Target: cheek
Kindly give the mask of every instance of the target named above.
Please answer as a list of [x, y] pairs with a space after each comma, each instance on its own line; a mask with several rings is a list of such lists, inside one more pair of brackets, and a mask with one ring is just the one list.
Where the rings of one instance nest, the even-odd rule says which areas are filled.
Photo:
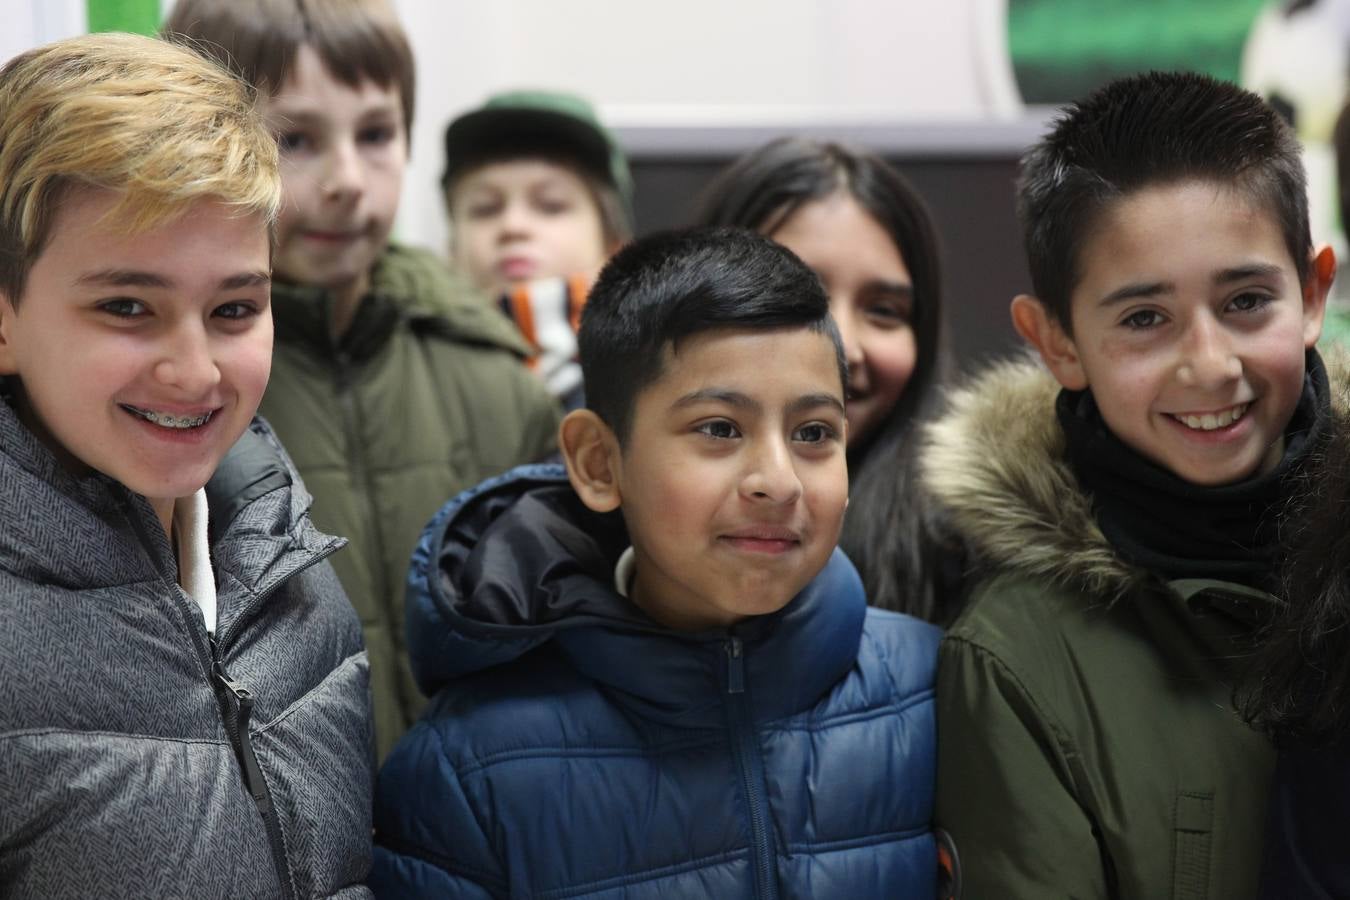
[[283, 204], [277, 219], [276, 229], [277, 251], [284, 252], [288, 248], [297, 230], [300, 217], [300, 213], [294, 201], [292, 192], [286, 190], [283, 197]]
[[902, 328], [891, 331], [874, 331], [864, 337], [862, 348], [865, 363], [873, 390], [876, 394], [887, 397], [893, 403], [900, 398], [914, 371], [917, 360], [917, 348], [914, 334], [911, 328]]
[[272, 334], [270, 326], [256, 335], [251, 335], [229, 350], [224, 365], [228, 366], [231, 377], [241, 397], [256, 407], [269, 381], [272, 356]]
[[369, 174], [367, 189], [377, 216], [392, 220], [396, 214], [401, 194], [403, 166], [401, 161], [379, 167]]
[[847, 466], [841, 453], [838, 460], [823, 467], [812, 475], [812, 482], [810, 492], [810, 502], [814, 517], [821, 527], [832, 529], [833, 541], [837, 542], [838, 535], [846, 510], [848, 499], [848, 483]]

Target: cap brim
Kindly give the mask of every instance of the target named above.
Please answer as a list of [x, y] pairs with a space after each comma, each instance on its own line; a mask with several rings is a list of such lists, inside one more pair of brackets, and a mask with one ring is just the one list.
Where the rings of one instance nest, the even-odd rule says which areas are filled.
[[604, 134], [592, 125], [570, 115], [540, 109], [494, 109], [488, 108], [464, 115], [452, 122], [445, 132], [445, 170], [447, 180], [465, 166], [488, 157], [554, 153], [576, 159], [583, 167], [611, 183], [611, 147]]

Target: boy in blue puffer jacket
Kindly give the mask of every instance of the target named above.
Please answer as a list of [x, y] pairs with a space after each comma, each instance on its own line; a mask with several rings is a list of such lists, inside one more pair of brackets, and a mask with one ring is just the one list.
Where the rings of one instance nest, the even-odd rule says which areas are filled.
[[844, 357], [820, 282], [794, 255], [763, 237], [733, 229], [705, 229], [650, 237], [622, 250], [603, 271], [582, 316], [580, 347], [588, 408], [570, 413], [559, 431], [566, 467], [519, 468], [451, 501], [425, 530], [410, 577], [408, 633], [415, 674], [433, 704], [388, 760], [376, 786], [376, 895], [490, 897], [932, 897], [937, 856], [930, 826], [934, 775], [933, 675], [938, 631], [912, 618], [867, 608], [857, 573], [835, 546], [847, 501]]

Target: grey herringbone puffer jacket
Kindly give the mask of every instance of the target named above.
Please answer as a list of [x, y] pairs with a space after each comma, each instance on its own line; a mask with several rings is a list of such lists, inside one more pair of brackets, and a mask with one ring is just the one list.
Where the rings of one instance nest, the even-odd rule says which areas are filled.
[[367, 663], [358, 622], [325, 558], [343, 542], [320, 534], [308, 522], [309, 498], [267, 426], [256, 419], [208, 484], [212, 556], [218, 583], [218, 628], [211, 641], [196, 606], [176, 584], [176, 564], [169, 541], [146, 501], [102, 475], [75, 478], [19, 423], [9, 404], [0, 401], [0, 835], [0, 897], [368, 897], [372, 755]]

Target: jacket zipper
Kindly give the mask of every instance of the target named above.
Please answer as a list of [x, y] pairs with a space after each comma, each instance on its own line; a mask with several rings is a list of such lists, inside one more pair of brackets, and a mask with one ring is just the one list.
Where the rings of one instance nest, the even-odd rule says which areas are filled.
[[728, 715], [732, 733], [731, 745], [749, 810], [752, 842], [752, 859], [756, 897], [762, 900], [776, 900], [778, 893], [773, 844], [767, 820], [763, 764], [745, 692], [744, 647], [740, 637], [730, 636], [724, 647], [727, 657], [727, 683], [726, 687]]
[[347, 460], [358, 486], [368, 526], [367, 531], [374, 557], [371, 561], [374, 574], [372, 587], [376, 593], [375, 600], [382, 605], [389, 574], [386, 570], [387, 561], [380, 522], [374, 501], [375, 491], [361, 438], [361, 415], [356, 399], [350, 354], [337, 350], [335, 360], [336, 379], [344, 433], [347, 444]]
[[[220, 650], [227, 636], [232, 636], [280, 586], [334, 553], [331, 548], [312, 557], [284, 578], [253, 597], [253, 602], [239, 612], [219, 638], [206, 628], [200, 613], [194, 610], [187, 621], [197, 623], [197, 628], [189, 626], [195, 649], [206, 657], [202, 661], [211, 676], [212, 686], [232, 748], [240, 764], [245, 786], [262, 815], [283, 898], [292, 900], [295, 896], [287, 865], [280, 823], [264, 776], [253, 750], [247, 727], [254, 701], [251, 692], [243, 685], [230, 679], [224, 668]], [[154, 566], [155, 555], [153, 545], [140, 520], [134, 515], [128, 515], [129, 520]], [[178, 602], [191, 606], [191, 599], [180, 587], [175, 594]], [[206, 638], [206, 648], [197, 642], [203, 634]], [[167, 577], [168, 583], [176, 585], [176, 577]]]
[[289, 899], [295, 897], [287, 864], [280, 822], [265, 778], [255, 755], [249, 734], [248, 726], [254, 702], [252, 694], [246, 687], [230, 678], [223, 665], [216, 640], [213, 636], [210, 641], [217, 697], [220, 703], [227, 733], [241, 768], [245, 786], [263, 818], [273, 860], [283, 897]]
[[295, 895], [289, 872], [279, 816], [272, 801], [270, 790], [253, 749], [248, 727], [254, 703], [253, 695], [246, 686], [230, 678], [224, 666], [221, 648], [250, 618], [251, 614], [257, 609], [282, 585], [330, 556], [334, 552], [330, 549], [316, 555], [261, 593], [231, 621], [229, 629], [217, 636], [207, 632], [213, 684], [227, 734], [239, 764], [246, 789], [262, 816], [283, 899], [292, 900]]

